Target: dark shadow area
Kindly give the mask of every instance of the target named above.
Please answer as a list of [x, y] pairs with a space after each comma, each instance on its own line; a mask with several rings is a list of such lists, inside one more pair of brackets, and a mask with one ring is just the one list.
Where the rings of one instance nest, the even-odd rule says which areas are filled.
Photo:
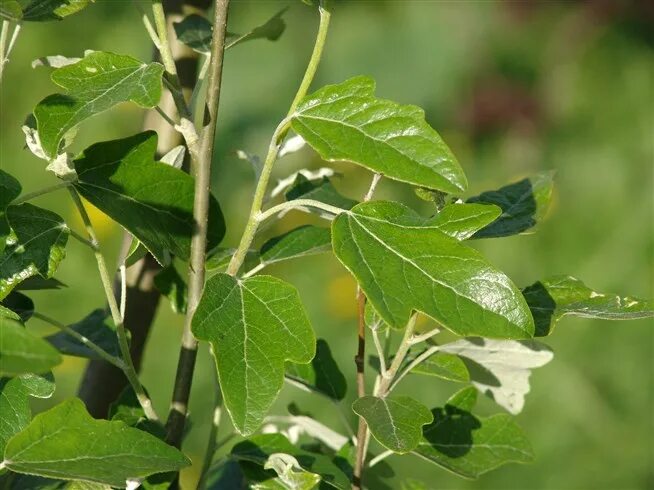
[[316, 345], [316, 354], [310, 364], [302, 364], [286, 363], [286, 372], [287, 376], [300, 383], [307, 385], [336, 400], [341, 400], [345, 397], [347, 390], [347, 384], [346, 379], [333, 357], [329, 346], [324, 339], [318, 339]]
[[553, 323], [552, 318], [556, 310], [556, 303], [554, 299], [550, 294], [544, 285], [539, 281], [521, 291], [528, 305], [534, 319], [535, 327], [535, 337], [541, 337], [550, 335]]
[[434, 449], [444, 454], [449, 457], [456, 458], [464, 456], [471, 450], [473, 442], [473, 431], [481, 428], [481, 422], [470, 413], [447, 404], [445, 407], [432, 410], [434, 421], [423, 429], [423, 437], [432, 445]]

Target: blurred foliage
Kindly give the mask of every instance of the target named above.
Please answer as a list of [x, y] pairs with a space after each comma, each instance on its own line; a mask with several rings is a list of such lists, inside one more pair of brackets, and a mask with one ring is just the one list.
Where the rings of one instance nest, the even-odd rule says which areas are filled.
[[[557, 169], [555, 202], [549, 218], [534, 234], [474, 244], [521, 286], [555, 273], [572, 273], [596, 289], [652, 297], [653, 233], [652, 59], [654, 10], [649, 2], [596, 0], [581, 2], [496, 2], [336, 1], [333, 26], [316, 86], [363, 73], [377, 79], [379, 96], [424, 106], [428, 119], [455, 151], [470, 179], [471, 195], [545, 169]], [[395, 477], [381, 464], [374, 488], [398, 488], [405, 479], [423, 480], [438, 489], [645, 489], [654, 487], [654, 366], [654, 337], [649, 322], [615, 323], [567, 318], [549, 341], [555, 352], [554, 362], [532, 377], [532, 391], [518, 420], [532, 441], [538, 458], [532, 466], [507, 466], [476, 481], [463, 481], [413, 457], [394, 458]], [[295, 1], [285, 17], [289, 27], [279, 41], [247, 43], [228, 52], [214, 166], [214, 190], [228, 219], [227, 245], [235, 245], [248, 211], [253, 181], [252, 170], [235, 156], [237, 148], [262, 153], [274, 127], [286, 111], [309, 56], [317, 20], [313, 9]], [[55, 90], [46, 68], [31, 69], [31, 60], [46, 55], [80, 56], [84, 49], [108, 50], [148, 60], [153, 50], [132, 2], [101, 1], [62, 23], [25, 26], [5, 74], [0, 97], [0, 160], [2, 168], [19, 178], [28, 192], [53, 183], [43, 164], [24, 149], [20, 124], [38, 101]], [[299, 287], [318, 336], [328, 339], [336, 359], [352, 380], [354, 375], [355, 323], [354, 282], [332, 257], [303, 258], [301, 266], [270, 267]], [[92, 255], [73, 240], [57, 278], [73, 287], [31, 294], [38, 309], [64, 322], [75, 322], [104, 303]], [[167, 409], [176, 362], [182, 321], [163, 303], [144, 359], [144, 380], [161, 414]], [[210, 420], [212, 366], [206, 348], [201, 351], [191, 405], [192, 428], [185, 447], [191, 457], [201, 462]], [[98, 139], [122, 138], [140, 130], [141, 112], [127, 103], [85, 125], [78, 138], [77, 151]], [[289, 2], [234, 0], [229, 27], [238, 33], [260, 23]], [[342, 431], [341, 421], [329, 405], [287, 385], [275, 408], [282, 413], [291, 399]], [[83, 361], [69, 357], [55, 372], [58, 387], [48, 406], [75, 394]], [[443, 402], [454, 389], [443, 382], [417, 377], [406, 382], [405, 393], [417, 393], [429, 405]], [[335, 184], [345, 196], [361, 198], [370, 174], [347, 163], [334, 165], [343, 175]], [[122, 231], [99, 211], [91, 213], [110, 261], [115, 259]], [[309, 149], [281, 160], [275, 172], [281, 178], [301, 167], [318, 167], [322, 164]], [[425, 211], [431, 205], [418, 199], [409, 186], [383, 181], [377, 197], [399, 197]], [[73, 227], [80, 226], [64, 193], [42, 197], [40, 202], [65, 216]], [[293, 213], [266, 234], [276, 234], [310, 220], [305, 214]], [[185, 482], [195, 481], [197, 466], [184, 474]], [[355, 397], [351, 385], [347, 404]]]

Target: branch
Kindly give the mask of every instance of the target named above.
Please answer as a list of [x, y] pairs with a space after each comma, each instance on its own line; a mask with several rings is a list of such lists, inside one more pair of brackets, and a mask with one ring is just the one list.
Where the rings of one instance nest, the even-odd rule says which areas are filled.
[[308, 199], [297, 199], [285, 202], [284, 202], [272, 207], [265, 211], [259, 213], [256, 218], [257, 222], [262, 222], [280, 212], [290, 209], [294, 209], [304, 207], [313, 207], [325, 211], [334, 215], [337, 215], [346, 211], [345, 209], [339, 208], [316, 200]]

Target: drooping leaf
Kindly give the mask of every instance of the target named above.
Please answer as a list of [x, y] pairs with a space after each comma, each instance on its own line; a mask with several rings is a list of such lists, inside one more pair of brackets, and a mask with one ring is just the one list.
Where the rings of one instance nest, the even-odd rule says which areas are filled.
[[535, 337], [548, 336], [552, 331], [559, 319], [566, 315], [609, 320], [624, 320], [650, 318], [654, 316], [654, 302], [631, 297], [623, 297], [608, 293], [600, 293], [591, 289], [580, 280], [570, 276], [556, 276], [537, 282], [526, 288], [522, 292], [533, 315], [536, 327]]
[[202, 298], [193, 318], [192, 332], [198, 339], [209, 341], [212, 345], [224, 401], [236, 429], [242, 434], [251, 434], [260, 426], [267, 411], [276, 398], [283, 384], [285, 361], [303, 364], [309, 363], [315, 355], [315, 337], [296, 289], [282, 280], [268, 276], [257, 276], [242, 280], [220, 273], [207, 281]]
[[470, 375], [466, 366], [462, 360], [458, 356], [450, 354], [436, 352], [411, 370], [411, 373], [433, 376], [443, 379], [456, 382], [466, 382], [470, 381]]
[[296, 404], [292, 403], [288, 408], [289, 412], [293, 415], [285, 416], [270, 416], [266, 418], [268, 422], [276, 424], [288, 424], [287, 433], [293, 434], [293, 437], [299, 437], [305, 435], [320, 442], [333, 451], [338, 451], [342, 446], [348, 442], [348, 438], [319, 422], [308, 413], [300, 411]]
[[316, 343], [316, 353], [310, 364], [306, 364], [286, 363], [286, 376], [294, 381], [326, 395], [331, 398], [337, 400], [341, 400], [345, 397], [347, 390], [347, 384], [345, 376], [343, 375], [331, 353], [330, 347], [324, 339], [318, 339]]
[[281, 37], [285, 29], [286, 25], [282, 17], [284, 13], [288, 10], [288, 6], [279, 11], [262, 25], [256, 27], [247, 33], [239, 35], [230, 33], [225, 50], [247, 41], [258, 39], [266, 39], [271, 41], [275, 41]]
[[45, 21], [60, 20], [81, 10], [94, 0], [0, 0], [0, 17], [8, 20], [17, 22], [28, 21]]
[[44, 278], [40, 276], [32, 276], [19, 284], [16, 288], [17, 290], [26, 291], [49, 290], [55, 290], [67, 287], [65, 284], [55, 278]]
[[270, 239], [262, 247], [260, 251], [261, 262], [266, 265], [295, 258], [323, 253], [331, 250], [331, 234], [329, 229], [310, 225], [303, 225], [284, 234]]
[[[286, 177], [277, 180], [277, 183], [270, 193], [270, 198], [273, 198], [285, 192], [293, 186], [300, 174], [307, 180], [314, 182], [314, 183], [320, 181], [325, 177], [330, 178], [337, 174], [331, 167], [322, 167], [315, 170], [307, 169], [301, 169], [292, 173]], [[297, 136], [294, 138], [302, 138]]]
[[61, 362], [61, 355], [43, 339], [25, 328], [15, 319], [0, 316], [0, 376], [17, 376], [27, 373], [45, 373]]
[[497, 206], [493, 205], [473, 204], [460, 203], [462, 204], [450, 204], [443, 207], [436, 216], [428, 221], [429, 224], [437, 228], [444, 233], [459, 240], [464, 240], [469, 238], [475, 234], [478, 230], [482, 229], [497, 219], [501, 214], [501, 209]]
[[492, 204], [501, 207], [502, 213], [500, 217], [474, 234], [473, 238], [489, 238], [507, 236], [525, 232], [533, 227], [545, 217], [550, 203], [553, 187], [554, 172], [543, 172], [534, 176], [506, 186], [494, 191], [489, 191], [468, 199], [468, 203]]
[[297, 448], [293, 445], [282, 434], [261, 434], [252, 437], [235, 445], [231, 452], [232, 458], [238, 461], [247, 461], [263, 466], [271, 455], [277, 453], [289, 454], [295, 458], [304, 470], [320, 475], [324, 484], [342, 490], [348, 490], [352, 487], [350, 480], [327, 456]]
[[[432, 410], [434, 421], [424, 428], [422, 439], [414, 453], [460, 476], [468, 478], [476, 478], [489, 471], [510, 462], [526, 463], [533, 461], [533, 453], [530, 445], [522, 431], [509, 414], [500, 414], [485, 418], [473, 416], [467, 408], [471, 399], [470, 395], [463, 395], [460, 391], [446, 403], [445, 407]], [[470, 387], [463, 390], [475, 390]]]
[[[120, 349], [115, 328], [106, 322], [108, 315], [106, 310], [96, 309], [80, 321], [68, 326], [73, 330], [100, 347], [107, 352], [115, 356], [120, 356]], [[83, 342], [73, 337], [62, 331], [61, 331], [44, 338], [48, 342], [64, 355], [74, 356], [97, 360], [101, 359], [98, 354]]]
[[[144, 245], [161, 264], [165, 262], [167, 250], [183, 260], [189, 260], [191, 238], [195, 229], [193, 214], [194, 179], [182, 171], [154, 161], [157, 139], [156, 133], [149, 131], [128, 138], [94, 144], [74, 161], [79, 180], [75, 183], [75, 187], [82, 196], [125, 228]], [[215, 247], [224, 235], [224, 220], [217, 201], [211, 196], [209, 214], [208, 249]]]
[[6, 214], [8, 222], [14, 233], [7, 238], [7, 245], [0, 255], [0, 299], [5, 297], [21, 282], [29, 277], [39, 274], [45, 278], [51, 278], [64, 256], [69, 230], [61, 217], [50, 211], [40, 208], [28, 203], [16, 206], [10, 206], [7, 210]]
[[521, 412], [524, 405], [524, 397], [530, 391], [529, 380], [532, 369], [544, 366], [553, 359], [553, 351], [545, 344], [532, 340], [517, 341], [509, 340], [495, 340], [479, 338], [466, 338], [439, 347], [440, 351], [461, 356], [467, 367], [472, 383], [481, 393], [485, 394], [512, 414], [517, 414]]
[[381, 317], [392, 327], [403, 328], [413, 311], [420, 311], [430, 316], [458, 335], [478, 335], [497, 338], [524, 338], [533, 336], [533, 321], [527, 305], [519, 291], [507, 276], [491, 266], [479, 253], [427, 223], [412, 210], [398, 203], [378, 201], [359, 204], [349, 212], [341, 213], [332, 224], [333, 249], [337, 257], [354, 275], [367, 297]]
[[129, 56], [115, 54], [106, 52], [95, 51], [88, 54], [79, 62], [55, 70], [52, 74], [52, 81], [68, 91], [68, 95], [58, 94], [50, 95], [40, 102], [34, 110], [41, 144], [46, 155], [52, 159], [61, 151], [60, 144], [67, 132], [86, 119], [107, 110], [120, 103], [131, 101], [143, 108], [151, 108], [157, 105], [161, 96], [163, 67], [160, 63], [147, 64]]
[[423, 110], [415, 106], [406, 106], [374, 97], [375, 82], [367, 77], [356, 77], [339, 84], [327, 86], [306, 97], [297, 108], [292, 120], [292, 128], [327, 161], [345, 160], [353, 162], [393, 179], [451, 193], [457, 193], [466, 189], [467, 182], [462, 169], [450, 150], [435, 130], [426, 123]]
[[154, 281], [155, 286], [163, 295], [169, 299], [172, 310], [176, 313], [185, 314], [187, 306], [187, 287], [184, 280], [172, 264], [165, 267], [155, 276]]
[[323, 177], [317, 180], [311, 180], [301, 173], [298, 173], [291, 187], [286, 191], [285, 196], [288, 201], [299, 199], [311, 199], [344, 209], [350, 209], [357, 204], [357, 201], [348, 198], [339, 193], [332, 184], [328, 177]]
[[409, 396], [388, 396], [384, 398], [372, 396], [366, 396], [356, 400], [352, 406], [354, 412], [364, 418], [372, 434], [377, 441], [385, 447], [397, 453], [404, 454], [414, 449], [420, 441], [423, 426], [432, 422], [433, 417], [428, 408]]
[[12, 471], [68, 480], [85, 480], [120, 487], [125, 485], [126, 480], [143, 478], [152, 474], [179, 470], [191, 463], [181, 452], [148, 433], [130, 427], [119, 421], [94, 420], [88, 413], [80, 399], [70, 399], [47, 411], [37, 415], [27, 428], [12, 438], [6, 446], [4, 464]]
[[25, 295], [16, 291], [13, 291], [1, 301], [0, 305], [14, 313], [21, 322], [26, 322], [33, 314], [35, 309], [33, 301]]

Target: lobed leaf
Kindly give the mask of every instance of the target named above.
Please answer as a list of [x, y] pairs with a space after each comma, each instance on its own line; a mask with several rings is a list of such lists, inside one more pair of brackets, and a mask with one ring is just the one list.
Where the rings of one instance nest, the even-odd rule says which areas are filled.
[[292, 118], [292, 128], [327, 161], [345, 160], [353, 162], [393, 179], [455, 194], [466, 189], [467, 182], [462, 169], [450, 150], [435, 130], [426, 123], [423, 110], [415, 106], [405, 106], [375, 97], [375, 83], [371, 78], [359, 76], [335, 85], [329, 85], [304, 98], [297, 108]]
[[631, 297], [624, 297], [607, 293], [600, 293], [591, 289], [580, 280], [571, 276], [554, 276], [545, 280], [537, 282], [526, 288], [522, 292], [533, 315], [536, 327], [535, 335], [538, 337], [550, 335], [559, 319], [566, 315], [609, 320], [624, 320], [649, 318], [654, 316], [654, 302]]
[[315, 353], [315, 337], [296, 289], [282, 280], [268, 276], [257, 276], [241, 280], [220, 272], [206, 282], [204, 293], [193, 318], [192, 332], [199, 339], [211, 342], [225, 405], [238, 432], [245, 435], [251, 434], [260, 426], [268, 410], [276, 398], [283, 384], [285, 361], [303, 364], [310, 363]]
[[143, 108], [151, 108], [157, 105], [161, 96], [163, 67], [160, 63], [147, 64], [129, 56], [97, 51], [89, 53], [79, 62], [57, 69], [52, 74], [52, 81], [68, 91], [68, 95], [56, 94], [48, 96], [37, 105], [34, 111], [42, 149], [49, 158], [54, 159], [61, 150], [60, 145], [66, 134], [84, 120], [107, 110], [120, 103], [131, 101]]
[[507, 236], [525, 232], [532, 228], [545, 217], [551, 200], [553, 187], [554, 171], [541, 173], [493, 191], [489, 191], [468, 199], [467, 203], [475, 203], [497, 205], [503, 211], [499, 218], [474, 234], [473, 238], [490, 238]]
[[60, 354], [43, 339], [25, 328], [15, 319], [0, 316], [0, 376], [18, 376], [28, 373], [45, 373], [62, 361]]
[[310, 364], [306, 364], [286, 363], [286, 376], [292, 380], [301, 384], [313, 390], [323, 394], [335, 400], [341, 400], [345, 397], [347, 390], [347, 384], [345, 376], [343, 375], [331, 353], [329, 346], [324, 339], [318, 339], [316, 343], [316, 353]]
[[428, 408], [409, 396], [390, 396], [383, 398], [372, 396], [366, 396], [358, 399], [352, 404], [353, 411], [365, 420], [372, 434], [381, 445], [397, 453], [403, 454], [415, 449], [421, 438], [423, 426], [432, 422], [433, 417]]
[[[145, 246], [160, 263], [165, 263], [169, 252], [183, 260], [189, 260], [191, 239], [195, 229], [193, 213], [194, 179], [182, 171], [154, 160], [157, 143], [157, 134], [149, 131], [127, 138], [94, 144], [83, 152], [74, 162], [78, 177], [75, 187], [83, 197], [120, 224]], [[209, 208], [208, 248], [213, 248], [221, 241], [225, 231], [223, 215], [215, 198], [211, 197]]]
[[6, 446], [4, 463], [11, 471], [67, 480], [83, 480], [124, 488], [126, 480], [143, 478], [156, 473], [179, 470], [191, 463], [181, 452], [148, 433], [130, 427], [119, 421], [94, 420], [88, 413], [80, 399], [70, 399], [39, 415], [21, 432], [12, 438]]
[[335, 255], [354, 275], [372, 305], [389, 325], [396, 328], [404, 328], [413, 310], [425, 313], [458, 335], [479, 335], [498, 338], [524, 338], [533, 336], [533, 321], [527, 305], [519, 291], [507, 276], [494, 268], [477, 252], [431, 225], [410, 209], [398, 203], [379, 201], [361, 204], [336, 217], [332, 225], [332, 238]]

